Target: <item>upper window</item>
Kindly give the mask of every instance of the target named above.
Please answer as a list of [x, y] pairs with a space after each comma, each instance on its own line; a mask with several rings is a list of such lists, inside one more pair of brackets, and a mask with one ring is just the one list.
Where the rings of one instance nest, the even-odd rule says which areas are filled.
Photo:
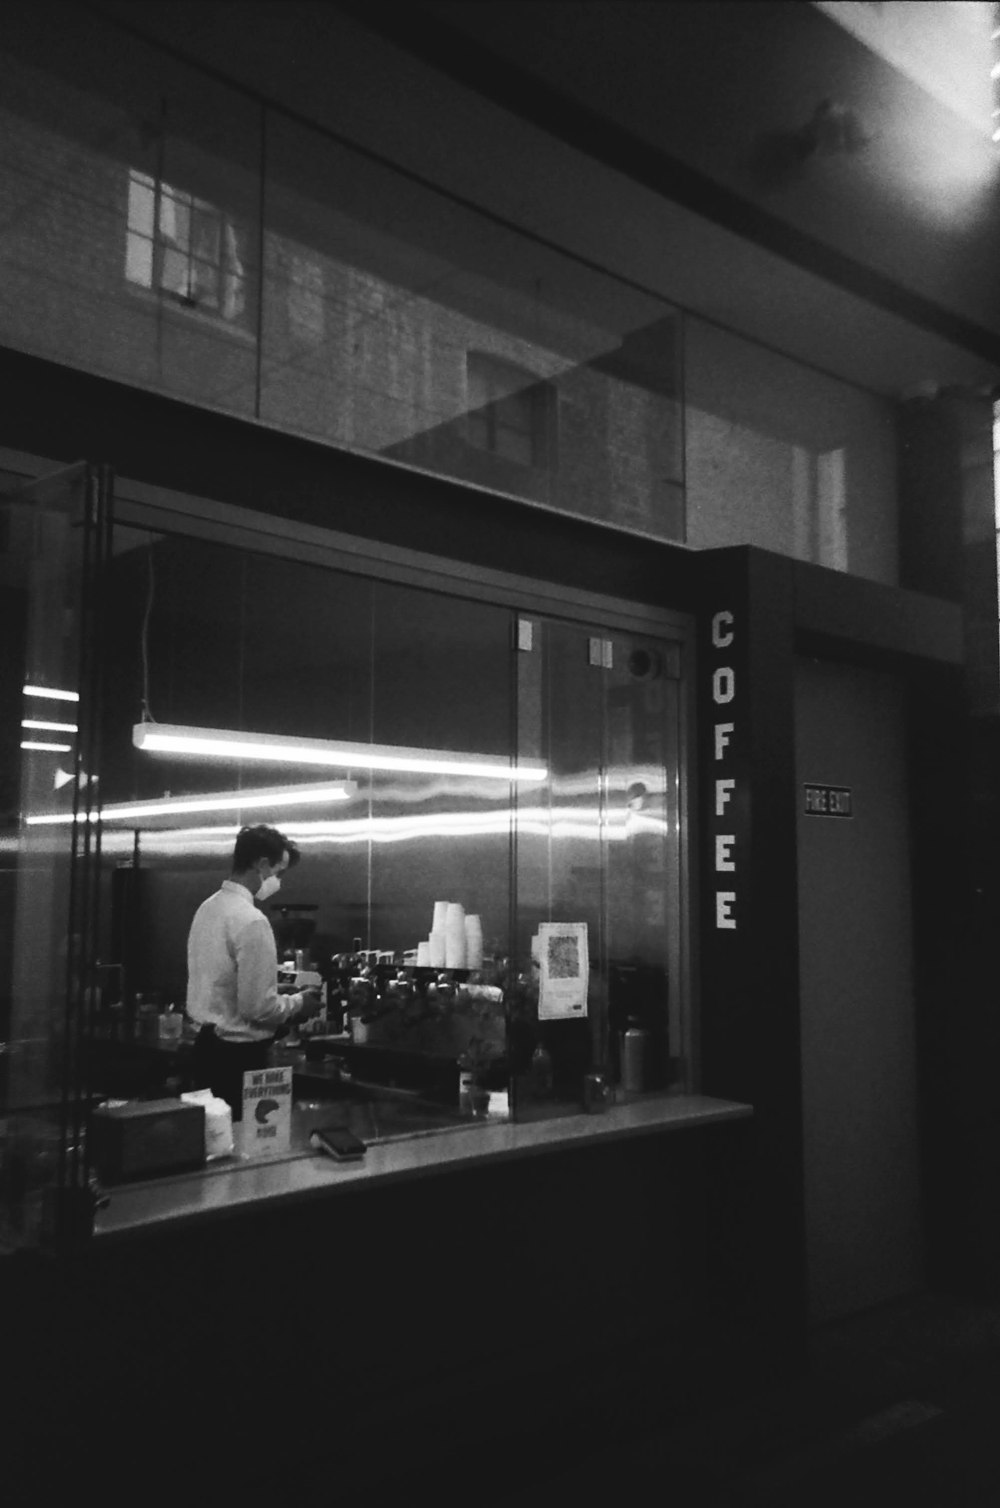
[[471, 443], [506, 460], [533, 467], [552, 467], [554, 460], [554, 394], [551, 384], [513, 363], [482, 352], [470, 351], [467, 355], [467, 436]]
[[127, 281], [170, 297], [182, 304], [231, 321], [240, 321], [246, 308], [245, 271], [240, 252], [240, 234], [234, 222], [214, 205], [141, 172], [130, 169], [126, 266]]

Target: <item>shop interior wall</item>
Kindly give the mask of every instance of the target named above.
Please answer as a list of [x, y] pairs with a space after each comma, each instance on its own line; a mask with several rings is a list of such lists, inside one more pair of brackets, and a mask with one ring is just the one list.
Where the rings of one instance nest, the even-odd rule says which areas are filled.
[[[800, 657], [796, 666], [796, 711], [802, 1079], [809, 1314], [814, 1324], [916, 1291], [924, 1278], [909, 830], [903, 684], [889, 674]], [[803, 782], [849, 787], [853, 795], [850, 819], [805, 814], [802, 790]]]

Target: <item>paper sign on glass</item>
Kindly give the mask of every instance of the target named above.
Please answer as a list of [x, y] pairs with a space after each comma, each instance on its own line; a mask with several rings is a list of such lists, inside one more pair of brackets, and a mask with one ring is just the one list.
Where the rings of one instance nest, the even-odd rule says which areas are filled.
[[586, 922], [570, 923], [541, 923], [538, 934], [539, 990], [538, 1019], [586, 1017], [589, 974], [588, 930]]

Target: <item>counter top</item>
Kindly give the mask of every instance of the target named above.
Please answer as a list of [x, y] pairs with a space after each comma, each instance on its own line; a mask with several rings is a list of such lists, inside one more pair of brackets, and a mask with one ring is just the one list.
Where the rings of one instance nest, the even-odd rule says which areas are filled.
[[240, 1159], [203, 1173], [188, 1174], [117, 1187], [109, 1191], [109, 1203], [95, 1218], [95, 1237], [99, 1242], [154, 1233], [206, 1218], [246, 1213], [253, 1206], [272, 1208], [285, 1202], [327, 1197], [375, 1183], [386, 1184], [593, 1144], [597, 1142], [678, 1130], [750, 1117], [752, 1106], [703, 1096], [660, 1094], [616, 1104], [597, 1114], [579, 1113], [530, 1122], [488, 1121], [385, 1140], [370, 1146], [362, 1162], [337, 1163], [322, 1153], [283, 1159]]

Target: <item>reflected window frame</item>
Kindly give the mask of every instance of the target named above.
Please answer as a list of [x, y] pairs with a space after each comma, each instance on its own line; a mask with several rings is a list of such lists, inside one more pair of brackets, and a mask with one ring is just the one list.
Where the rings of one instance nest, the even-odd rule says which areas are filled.
[[245, 238], [243, 228], [222, 209], [158, 177], [131, 167], [128, 171], [128, 198], [125, 273], [127, 283], [168, 298], [183, 308], [205, 314], [237, 328], [246, 327], [248, 312], [246, 261], [240, 256], [240, 240]]
[[555, 470], [557, 457], [556, 428], [557, 398], [555, 385], [507, 358], [473, 348], [467, 350], [465, 368], [467, 403], [465, 433], [468, 443], [503, 460], [539, 470]]

